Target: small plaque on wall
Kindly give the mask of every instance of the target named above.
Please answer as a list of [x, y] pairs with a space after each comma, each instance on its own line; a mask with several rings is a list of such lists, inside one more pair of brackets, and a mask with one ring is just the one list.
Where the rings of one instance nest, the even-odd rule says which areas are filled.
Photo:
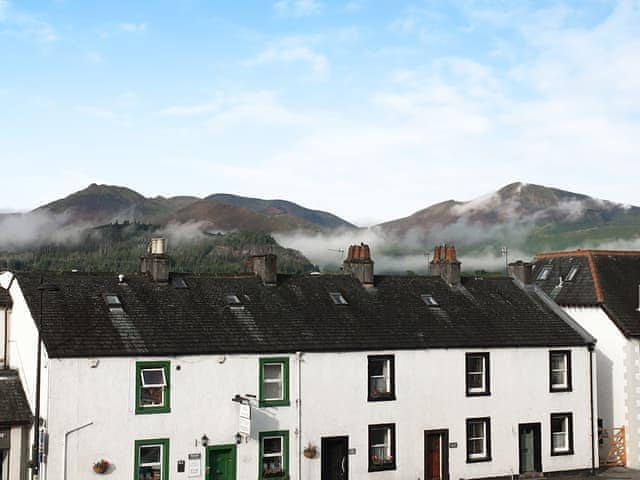
[[456, 442], [450, 442], [449, 444], [449, 448], [456, 448], [458, 447], [458, 443]]
[[348, 452], [348, 455], [355, 455], [356, 453], [356, 448], [349, 448], [347, 452]]
[[193, 453], [188, 455], [188, 477], [199, 477], [201, 474], [201, 453]]

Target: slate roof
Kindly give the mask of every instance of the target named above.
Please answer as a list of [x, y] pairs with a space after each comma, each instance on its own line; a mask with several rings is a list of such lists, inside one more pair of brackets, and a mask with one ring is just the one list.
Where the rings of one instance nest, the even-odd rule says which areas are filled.
[[[265, 286], [253, 275], [225, 276], [174, 274], [172, 279], [181, 278], [188, 288], [155, 283], [147, 275], [129, 274], [123, 283], [119, 283], [115, 274], [44, 273], [44, 282], [58, 285], [59, 292], [45, 292], [42, 335], [50, 357], [211, 354], [216, 353], [268, 353], [306, 351], [343, 351], [461, 347], [560, 346], [585, 345], [590, 342], [574, 330], [533, 292], [523, 290], [508, 278], [477, 279], [464, 277], [462, 287], [449, 288], [438, 276], [375, 276], [375, 288], [366, 288], [349, 275], [321, 275], [279, 276], [277, 286]], [[38, 321], [41, 273], [22, 272], [15, 275], [34, 317]], [[118, 295], [123, 312], [110, 312], [104, 299], [107, 294]], [[341, 292], [348, 305], [336, 305], [330, 298], [330, 292]], [[428, 307], [420, 297], [424, 293], [432, 294], [440, 306]], [[242, 304], [229, 305], [226, 295], [236, 295]]]
[[[542, 253], [537, 255], [534, 260], [535, 269], [533, 278], [537, 278], [542, 268], [547, 264], [552, 268], [548, 280], [536, 280], [537, 285], [554, 299], [558, 304], [568, 306], [601, 306], [611, 319], [626, 336], [640, 338], [640, 301], [639, 297], [640, 275], [640, 251], [580, 250], [575, 251]], [[563, 281], [560, 286], [559, 277], [565, 278], [573, 265], [580, 267], [573, 281]]]
[[7, 290], [1, 287], [0, 288], [0, 307], [4, 307], [10, 305], [11, 303], [11, 299]]
[[14, 370], [4, 370], [0, 369], [0, 426], [8, 426], [26, 424], [32, 422], [32, 414], [23, 389], [18, 373]]

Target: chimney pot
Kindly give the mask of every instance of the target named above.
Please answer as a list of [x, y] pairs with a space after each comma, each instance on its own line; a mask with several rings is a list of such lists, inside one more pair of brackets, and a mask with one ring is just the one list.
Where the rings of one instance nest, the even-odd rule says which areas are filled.
[[263, 284], [270, 286], [273, 286], [277, 284], [277, 256], [274, 254], [264, 254], [262, 255], [254, 255], [249, 257], [247, 264], [249, 271], [253, 273], [262, 280]]
[[520, 260], [515, 262], [509, 263], [508, 268], [509, 273], [511, 277], [516, 279], [526, 285], [529, 285], [533, 283], [533, 267], [532, 263], [526, 262]]
[[147, 255], [141, 257], [141, 273], [149, 274], [155, 282], [166, 283], [169, 279], [169, 258], [166, 254], [166, 239], [161, 237], [152, 238]]
[[444, 281], [450, 285], [456, 285], [460, 283], [461, 275], [461, 264], [457, 259], [456, 251], [454, 245], [447, 245], [446, 243], [441, 246], [435, 246], [433, 258], [429, 265], [431, 274], [441, 276]]
[[349, 253], [347, 258], [343, 264], [343, 271], [350, 274], [361, 282], [364, 286], [372, 286], [374, 282], [374, 263], [371, 259], [370, 249], [368, 245], [362, 243], [359, 245], [351, 245], [348, 250]]

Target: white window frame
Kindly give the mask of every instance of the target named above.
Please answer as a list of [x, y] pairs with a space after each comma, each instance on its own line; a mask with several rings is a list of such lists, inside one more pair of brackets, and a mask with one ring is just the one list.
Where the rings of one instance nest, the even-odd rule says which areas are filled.
[[[138, 445], [138, 456], [139, 462], [137, 466], [138, 471], [135, 473], [138, 477], [140, 468], [145, 467], [153, 467], [158, 466], [160, 473], [160, 479], [164, 479], [164, 473], [165, 475], [163, 462], [164, 456], [164, 444], [147, 444], [143, 445]], [[141, 450], [144, 448], [159, 448], [159, 462], [143, 463], [141, 462], [142, 456]]]
[[[166, 379], [165, 368], [159, 367], [152, 367], [146, 368], [142, 367], [140, 370], [140, 392], [141, 398], [143, 389], [160, 388], [162, 393], [162, 398], [160, 403], [156, 403], [142, 404], [142, 398], [140, 400], [140, 408], [147, 408], [164, 407], [166, 404], [166, 397], [165, 399], [167, 383]], [[162, 375], [162, 383], [156, 384], [150, 383], [146, 383], [144, 373], [149, 371], [160, 371]]]
[[541, 281], [547, 280], [552, 270], [552, 265], [544, 265], [541, 269], [536, 279], [539, 280], [543, 280]]
[[348, 305], [348, 302], [340, 292], [330, 292], [329, 294], [332, 300], [335, 305]]
[[[550, 424], [551, 440], [551, 455], [568, 455], [573, 454], [573, 437], [572, 413], [557, 413], [555, 414], [551, 414]], [[561, 430], [554, 430], [554, 420], [560, 420]], [[555, 446], [555, 439], [562, 439], [562, 446], [558, 447]]]
[[[571, 366], [570, 351], [561, 350], [563, 351], [550, 351], [549, 361], [550, 391], [569, 391], [572, 389], [571, 380]], [[562, 383], [554, 383], [554, 375], [559, 373], [562, 375], [563, 380]], [[562, 359], [562, 365], [558, 368], [554, 368], [554, 358], [558, 358], [558, 357]]]
[[[263, 368], [262, 377], [264, 384], [273, 384], [278, 383], [280, 384], [279, 395], [278, 397], [267, 397], [266, 390], [268, 389], [264, 388], [264, 396], [263, 400], [268, 402], [271, 401], [279, 401], [284, 400], [284, 367], [283, 363], [278, 361], [279, 362], [264, 362], [262, 368]], [[279, 368], [279, 374], [278, 378], [266, 378], [266, 367], [272, 365], [277, 365]]]
[[579, 270], [579, 266], [577, 265], [573, 265], [570, 269], [565, 280], [566, 281], [570, 281], [574, 280], [574, 279], [577, 274]]

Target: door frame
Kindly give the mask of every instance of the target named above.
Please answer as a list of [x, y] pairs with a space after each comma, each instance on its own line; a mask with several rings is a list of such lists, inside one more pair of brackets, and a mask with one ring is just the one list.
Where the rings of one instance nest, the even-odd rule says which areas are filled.
[[522, 429], [528, 427], [533, 427], [534, 445], [534, 471], [538, 473], [543, 473], [542, 464], [542, 449], [541, 426], [541, 422], [530, 422], [528, 423], [522, 423], [518, 424], [518, 448], [519, 470], [520, 474], [524, 473], [522, 470], [522, 465], [521, 444], [520, 446]]
[[345, 473], [346, 475], [345, 480], [349, 480], [349, 436], [345, 435], [338, 435], [340, 436], [321, 437], [321, 447], [320, 451], [321, 455], [321, 479], [325, 480], [325, 477], [328, 473], [325, 466], [326, 456], [324, 456], [325, 448], [327, 441], [336, 440], [340, 440], [344, 441], [345, 445]]
[[237, 444], [225, 444], [223, 445], [215, 445], [206, 447], [205, 463], [204, 467], [205, 471], [205, 480], [210, 480], [209, 464], [211, 455], [212, 452], [226, 450], [231, 450], [231, 454], [233, 466], [233, 475], [231, 480], [237, 480]]
[[449, 480], [450, 476], [449, 453], [449, 429], [433, 429], [424, 431], [424, 448], [423, 452], [424, 460], [424, 478], [427, 479], [428, 471], [428, 435], [439, 435], [441, 438], [441, 452], [440, 452], [442, 468], [442, 480]]

